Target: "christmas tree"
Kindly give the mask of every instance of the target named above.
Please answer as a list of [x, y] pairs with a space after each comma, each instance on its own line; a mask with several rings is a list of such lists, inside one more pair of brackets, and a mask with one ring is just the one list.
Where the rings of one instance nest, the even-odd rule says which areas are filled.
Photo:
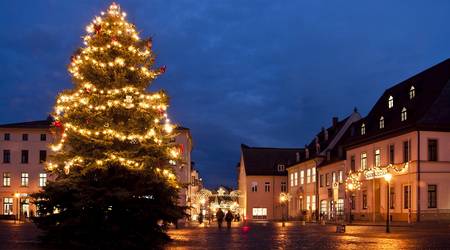
[[151, 39], [141, 40], [134, 25], [126, 21], [126, 13], [121, 12], [119, 5], [112, 4], [106, 12], [97, 17], [86, 28], [87, 34], [84, 38], [84, 46], [76, 51], [68, 68], [73, 77], [74, 88], [62, 92], [57, 98], [53, 113], [54, 121], [52, 127], [57, 141], [50, 147], [54, 152], [47, 165], [47, 169], [53, 178], [40, 193], [34, 194], [39, 213], [34, 222], [45, 231], [44, 239], [61, 243], [98, 248], [129, 248], [154, 247], [168, 239], [166, 232], [166, 223], [175, 222], [184, 215], [183, 208], [176, 205], [178, 185], [170, 165], [175, 164], [179, 154], [179, 148], [172, 144], [174, 126], [167, 117], [168, 97], [164, 91], [150, 93], [145, 90], [155, 78], [165, 72], [165, 67], [154, 68], [154, 57]]

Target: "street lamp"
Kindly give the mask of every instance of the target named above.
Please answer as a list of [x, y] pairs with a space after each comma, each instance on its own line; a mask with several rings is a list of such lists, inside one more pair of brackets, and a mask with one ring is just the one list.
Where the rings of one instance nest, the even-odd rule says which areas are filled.
[[387, 210], [386, 225], [386, 233], [390, 233], [390, 213], [390, 182], [392, 178], [392, 174], [388, 173], [387, 172], [384, 176], [385, 181], [386, 179], [387, 185], [387, 205], [386, 212]]
[[352, 220], [352, 206], [353, 206], [352, 202], [352, 198], [354, 187], [353, 183], [349, 183], [347, 187], [350, 192], [349, 203], [350, 204], [349, 209], [349, 224], [351, 224]]
[[288, 194], [284, 193], [280, 193], [280, 198], [279, 196], [282, 212], [282, 225], [284, 228], [285, 224], [285, 218], [284, 209], [285, 211], [284, 207], [286, 202], [287, 202], [288, 198]]
[[17, 192], [14, 195], [15, 198], [17, 198], [17, 214], [15, 222], [16, 221], [19, 219], [20, 219], [20, 196], [21, 194]]

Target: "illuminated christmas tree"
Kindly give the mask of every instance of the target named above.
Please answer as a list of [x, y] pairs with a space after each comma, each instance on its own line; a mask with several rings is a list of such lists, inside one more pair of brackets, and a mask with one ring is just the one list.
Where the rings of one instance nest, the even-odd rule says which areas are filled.
[[55, 180], [49, 182], [43, 191], [34, 195], [40, 216], [35, 221], [46, 233], [46, 239], [81, 245], [113, 248], [138, 247], [159, 244], [166, 240], [165, 225], [169, 222], [174, 222], [183, 216], [183, 208], [176, 205], [178, 185], [170, 164], [175, 164], [179, 154], [179, 148], [171, 143], [174, 127], [167, 116], [168, 96], [162, 91], [151, 93], [145, 91], [155, 78], [165, 72], [165, 67], [153, 68], [154, 58], [151, 39], [141, 40], [134, 25], [126, 21], [126, 15], [117, 4], [112, 4], [106, 12], [97, 17], [86, 28], [88, 34], [84, 38], [84, 46], [77, 50], [71, 59], [69, 70], [73, 77], [74, 88], [63, 92], [58, 96], [53, 113], [54, 120], [52, 128], [57, 139], [55, 144], [51, 146], [54, 153], [46, 167]]

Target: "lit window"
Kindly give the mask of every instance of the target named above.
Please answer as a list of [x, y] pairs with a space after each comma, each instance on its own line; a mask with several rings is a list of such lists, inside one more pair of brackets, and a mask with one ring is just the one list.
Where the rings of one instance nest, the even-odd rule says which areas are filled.
[[307, 169], [307, 183], [310, 183], [311, 181], [311, 169]]
[[343, 183], [344, 179], [343, 172], [343, 170], [339, 170], [339, 183]]
[[313, 194], [311, 198], [312, 202], [310, 203], [312, 203], [311, 207], [312, 211], [315, 211], [316, 209], [316, 204], [315, 199], [316, 201], [316, 196], [314, 195]]
[[265, 182], [265, 192], [270, 192], [270, 182]]
[[380, 118], [379, 124], [379, 128], [382, 129], [384, 128], [384, 118], [382, 115]]
[[267, 217], [267, 208], [254, 208], [253, 207], [252, 212], [253, 219], [266, 219]]
[[42, 187], [46, 186], [47, 178], [47, 174], [45, 173], [40, 173], [39, 176], [39, 186]]
[[381, 158], [380, 149], [376, 149], [375, 152], [375, 166], [378, 167], [381, 165]]
[[29, 174], [25, 172], [22, 172], [21, 175], [21, 186], [23, 187], [27, 187], [29, 182]]
[[303, 169], [300, 173], [300, 184], [303, 185], [304, 183], [304, 171]]
[[364, 123], [361, 125], [361, 135], [365, 135], [366, 131], [366, 127]]
[[13, 213], [13, 198], [9, 197], [5, 197], [4, 199], [3, 197], [3, 214], [6, 215], [12, 215]]
[[298, 184], [298, 172], [295, 172], [294, 175], [294, 186], [297, 186]]
[[307, 200], [306, 204], [307, 202], [306, 206], [307, 204], [307, 210], [311, 210], [311, 197], [310, 196], [306, 196]]
[[312, 178], [311, 176], [312, 179], [312, 182], [316, 182], [316, 169], [314, 166], [311, 170], [312, 174]]
[[364, 151], [362, 154], [361, 152], [361, 164], [360, 169], [364, 170], [367, 169], [367, 155]]
[[291, 173], [290, 176], [290, 185], [291, 187], [294, 186], [294, 173]]
[[257, 182], [252, 182], [251, 184], [251, 188], [252, 192], [257, 192], [257, 188], [258, 186]]
[[401, 121], [406, 121], [407, 119], [407, 110], [404, 106], [401, 113]]
[[5, 187], [9, 187], [11, 184], [11, 174], [8, 172], [4, 172], [3, 175], [3, 186]]
[[393, 101], [394, 101], [392, 96], [389, 96], [388, 103], [388, 108], [392, 108], [393, 106]]
[[281, 192], [287, 192], [287, 187], [286, 182], [281, 182]]
[[285, 171], [285, 165], [282, 164], [278, 164], [278, 172], [282, 172]]
[[410, 100], [411, 98], [412, 100], [415, 96], [415, 90], [414, 86], [411, 86], [409, 93]]

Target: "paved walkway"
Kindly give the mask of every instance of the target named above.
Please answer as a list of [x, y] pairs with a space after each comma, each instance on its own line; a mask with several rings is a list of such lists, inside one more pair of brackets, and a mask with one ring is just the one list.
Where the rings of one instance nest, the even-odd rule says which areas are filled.
[[215, 227], [196, 227], [173, 230], [169, 232], [174, 241], [168, 245], [166, 249], [290, 249], [397, 249], [450, 249], [450, 226], [443, 224], [437, 228], [429, 225], [424, 225], [409, 227], [391, 227], [391, 233], [385, 233], [385, 228], [380, 226], [359, 226], [355, 225], [347, 226], [345, 233], [336, 233], [335, 225], [326, 225], [308, 224], [304, 227], [298, 222], [287, 222], [285, 228], [278, 222], [269, 222], [265, 223], [250, 223], [246, 225], [235, 223], [230, 230], [226, 229], [219, 230]]

